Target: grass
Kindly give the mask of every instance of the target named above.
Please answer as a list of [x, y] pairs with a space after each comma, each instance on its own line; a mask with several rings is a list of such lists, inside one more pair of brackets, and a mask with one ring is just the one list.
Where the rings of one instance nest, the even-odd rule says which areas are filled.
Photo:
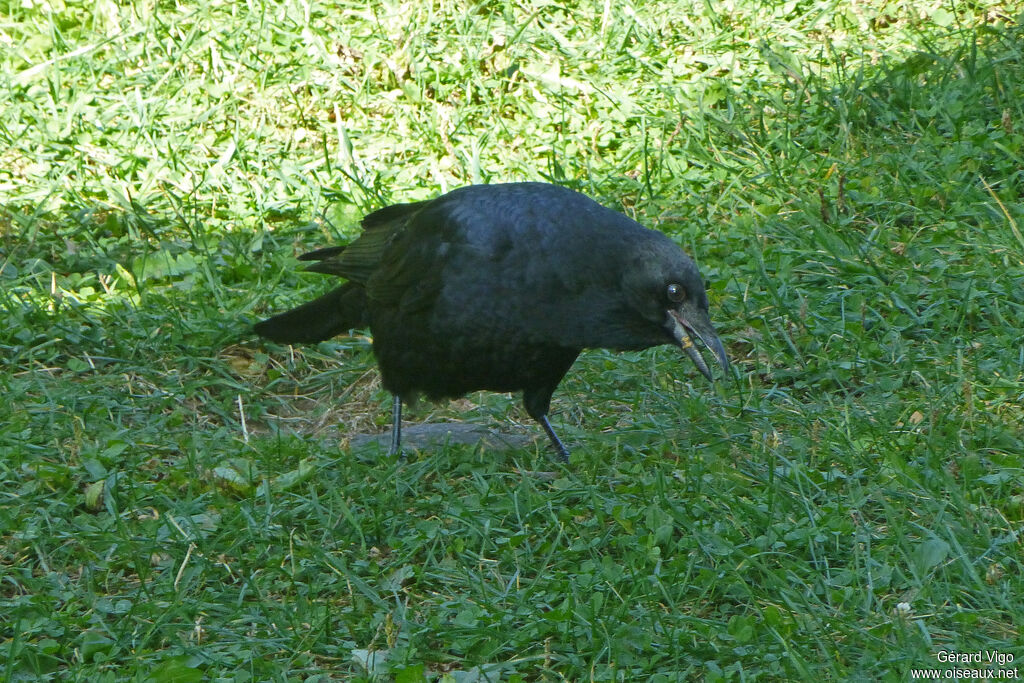
[[[4, 3], [0, 23], [0, 316], [0, 668], [5, 680], [608, 681], [911, 680], [911, 669], [1016, 669], [1024, 653], [1021, 533], [1024, 528], [1024, 161], [1024, 60], [1020, 2], [580, 3], [112, 3]], [[456, 445], [396, 461], [346, 446], [348, 434], [385, 429], [389, 415], [366, 338], [292, 349], [262, 345], [246, 333], [248, 323], [323, 290], [324, 281], [296, 273], [294, 253], [352, 236], [358, 216], [387, 202], [418, 199], [471, 182], [547, 179], [579, 189], [675, 237], [703, 266], [715, 319], [736, 367], [732, 379], [710, 388], [672, 348], [629, 354], [586, 352], [556, 395], [553, 420], [575, 453], [562, 470], [542, 448], [493, 453]], [[446, 406], [419, 406], [411, 420], [464, 419], [536, 432], [514, 397], [480, 393]], [[940, 652], [1000, 654], [1002, 663], [947, 664]], [[551, 482], [520, 471], [556, 470]]]

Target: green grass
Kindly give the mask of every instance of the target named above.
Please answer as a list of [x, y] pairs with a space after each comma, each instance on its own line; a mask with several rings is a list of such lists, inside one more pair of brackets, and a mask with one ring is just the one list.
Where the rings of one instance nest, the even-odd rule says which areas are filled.
[[[938, 653], [988, 651], [1017, 657], [996, 670], [1019, 668], [1024, 657], [1024, 323], [1024, 6], [1019, 2], [822, 2], [488, 3], [65, 3], [0, 3], [0, 605], [0, 672], [5, 680], [689, 681], [910, 680], [911, 668], [946, 668]], [[584, 354], [555, 396], [553, 421], [575, 453], [566, 469], [538, 448], [496, 453], [451, 446], [398, 461], [346, 446], [349, 434], [386, 429], [390, 415], [365, 338], [290, 350], [252, 340], [246, 326], [329, 286], [296, 270], [293, 254], [353, 236], [358, 216], [387, 202], [417, 200], [466, 183], [546, 178], [581, 190], [673, 236], [702, 264], [716, 322], [736, 367], [732, 378], [710, 388], [675, 350]], [[537, 433], [515, 397], [480, 393], [449, 405], [417, 407], [410, 420], [464, 419]], [[555, 470], [552, 481], [523, 471]]]

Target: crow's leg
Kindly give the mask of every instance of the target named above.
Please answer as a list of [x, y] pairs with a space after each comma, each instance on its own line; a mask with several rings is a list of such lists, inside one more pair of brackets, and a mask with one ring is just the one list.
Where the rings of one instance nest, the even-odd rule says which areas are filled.
[[560, 457], [564, 462], [568, 462], [570, 453], [561, 441], [553, 429], [546, 415], [542, 415], [537, 419], [549, 438]]
[[389, 456], [399, 455], [401, 451], [401, 429], [402, 407], [402, 398], [396, 394], [393, 397], [392, 436], [391, 443], [388, 453]]
[[524, 405], [528, 413], [532, 417], [541, 425], [561, 459], [566, 462], [569, 460], [569, 451], [555, 433], [547, 417], [554, 386], [535, 389], [526, 389], [523, 395]]

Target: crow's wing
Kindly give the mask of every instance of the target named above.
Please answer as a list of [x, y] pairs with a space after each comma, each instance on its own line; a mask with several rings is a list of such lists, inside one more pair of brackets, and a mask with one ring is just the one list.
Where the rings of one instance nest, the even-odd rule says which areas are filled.
[[[441, 289], [443, 274], [448, 263], [450, 243], [460, 241], [461, 226], [452, 219], [443, 198], [417, 204], [415, 210], [407, 213], [394, 213], [386, 217], [390, 222], [387, 240], [371, 255], [378, 261], [366, 281], [367, 296], [373, 305], [399, 309], [403, 313], [421, 311], [432, 305]], [[389, 207], [381, 212], [389, 211], [397, 207]]]
[[384, 253], [393, 242], [400, 237], [412, 218], [429, 202], [417, 202], [389, 206], [367, 215], [361, 222], [363, 231], [358, 238], [348, 245], [323, 248], [300, 256], [300, 260], [317, 262], [307, 267], [308, 271], [338, 276], [365, 285], [374, 273], [381, 265]]

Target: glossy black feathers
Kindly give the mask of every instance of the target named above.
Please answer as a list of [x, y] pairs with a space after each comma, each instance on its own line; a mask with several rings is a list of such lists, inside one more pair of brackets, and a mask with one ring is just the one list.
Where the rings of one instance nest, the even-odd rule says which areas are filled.
[[[313, 262], [307, 270], [343, 277], [347, 282], [319, 299], [255, 325], [256, 333], [279, 342], [313, 342], [368, 325], [385, 388], [408, 402], [421, 393], [432, 399], [455, 398], [473, 390], [522, 391], [528, 412], [542, 423], [558, 449], [565, 453], [546, 420], [552, 393], [583, 348], [639, 349], [679, 341], [665, 310], [676, 305], [680, 292], [687, 293], [687, 315], [703, 319], [710, 330], [702, 279], [694, 263], [669, 238], [566, 188], [540, 183], [468, 186], [429, 201], [389, 206], [363, 218], [361, 235], [349, 245], [320, 249], [299, 258]], [[668, 285], [674, 286], [672, 302], [665, 297]]]

